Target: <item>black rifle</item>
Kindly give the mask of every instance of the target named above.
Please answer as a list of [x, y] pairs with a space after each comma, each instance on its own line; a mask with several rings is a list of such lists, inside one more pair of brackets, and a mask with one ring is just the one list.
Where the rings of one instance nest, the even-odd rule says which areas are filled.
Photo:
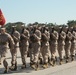
[[[32, 35], [31, 34], [30, 39], [32, 42], [36, 42], [36, 40], [34, 36]], [[34, 34], [36, 30], [36, 28], [35, 27], [31, 30], [32, 34]]]

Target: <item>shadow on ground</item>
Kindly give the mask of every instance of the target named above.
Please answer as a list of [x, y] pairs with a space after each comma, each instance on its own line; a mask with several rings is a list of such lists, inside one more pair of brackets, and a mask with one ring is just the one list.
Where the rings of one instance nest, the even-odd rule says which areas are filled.
[[[36, 70], [34, 70], [31, 68], [29, 63], [27, 63], [27, 65], [26, 69], [21, 69], [21, 64], [18, 64], [18, 68], [17, 71], [13, 71], [9, 70], [10, 71], [6, 74], [10, 75], [8, 74], [19, 73], [31, 73], [35, 71]], [[56, 64], [57, 66], [61, 66], [59, 63], [59, 58], [57, 56], [57, 60]], [[4, 72], [3, 74], [4, 68], [0, 68], [0, 73], [1, 75], [4, 74]], [[64, 63], [62, 64], [65, 64], [71, 63], [71, 58], [68, 63], [66, 63], [65, 59], [64, 58]], [[44, 70], [42, 67], [42, 65], [38, 66], [40, 67], [40, 70]], [[75, 56], [75, 60], [73, 61], [76, 61], [76, 54]], [[11, 59], [11, 57], [10, 57], [6, 59]], [[53, 67], [49, 65], [49, 68]], [[21, 58], [19, 57], [21, 56], [17, 57], [17, 58]]]

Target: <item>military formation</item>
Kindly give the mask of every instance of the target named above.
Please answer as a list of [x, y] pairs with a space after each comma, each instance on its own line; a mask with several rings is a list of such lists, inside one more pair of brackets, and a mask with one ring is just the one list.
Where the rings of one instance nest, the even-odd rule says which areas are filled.
[[[15, 26], [12, 26], [11, 30], [12, 29], [10, 34], [6, 32], [6, 28], [2, 27], [0, 33], [0, 66], [3, 62], [3, 64], [5, 68], [4, 73], [6, 73], [10, 70], [12, 71], [16, 71], [17, 69], [17, 63], [18, 65], [17, 58], [17, 52], [19, 48], [21, 56], [22, 64], [21, 69], [25, 69], [27, 64], [26, 62], [27, 60], [28, 55], [30, 59], [30, 67], [34, 69], [35, 70], [39, 70], [39, 67], [42, 63], [42, 67], [45, 68], [43, 69], [48, 68], [49, 65], [54, 66], [55, 66], [57, 61], [57, 57], [56, 52], [58, 52], [59, 58], [58, 56], [59, 60], [58, 61], [61, 66], [64, 62], [63, 60], [65, 59], [66, 63], [70, 62], [69, 61], [70, 58], [72, 62], [73, 61], [75, 60], [76, 43], [76, 28], [74, 27], [59, 27], [57, 31], [55, 27], [39, 26], [35, 25], [26, 27], [23, 25], [22, 24], [21, 31], [22, 32], [18, 32]], [[8, 63], [6, 58], [7, 50], [10, 49], [11, 57], [12, 57], [11, 61], [11, 65], [12, 66], [8, 67]]]

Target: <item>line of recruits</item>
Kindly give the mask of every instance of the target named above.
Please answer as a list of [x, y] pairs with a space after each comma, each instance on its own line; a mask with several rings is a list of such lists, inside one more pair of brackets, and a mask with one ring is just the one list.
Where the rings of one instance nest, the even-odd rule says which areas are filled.
[[[5, 28], [1, 28], [0, 39], [0, 66], [3, 62], [3, 64], [5, 68], [4, 73], [7, 73], [9, 69], [13, 71], [17, 70], [17, 52], [19, 48], [21, 54], [22, 64], [21, 69], [22, 69], [26, 68], [26, 64], [27, 54], [29, 54], [30, 58], [30, 65], [33, 69], [38, 70], [39, 68], [39, 64], [42, 64], [43, 69], [44, 68], [48, 68], [48, 64], [53, 65], [51, 66], [55, 66], [56, 65], [56, 61], [57, 53], [58, 51], [59, 59], [59, 63], [60, 65], [63, 64], [63, 60], [65, 55], [66, 64], [67, 63], [69, 62], [69, 58], [72, 60], [70, 61], [74, 61], [75, 57], [76, 43], [76, 29], [73, 27], [59, 27], [58, 30], [58, 32], [55, 27], [39, 26], [36, 25], [32, 26], [26, 27], [23, 25], [22, 24], [21, 33], [20, 33], [17, 31], [15, 26], [12, 26], [12, 32], [10, 34], [6, 32], [6, 29]], [[8, 47], [9, 45], [11, 55], [12, 57], [11, 63], [11, 67], [8, 68], [8, 64], [6, 59], [7, 49], [8, 51]]]

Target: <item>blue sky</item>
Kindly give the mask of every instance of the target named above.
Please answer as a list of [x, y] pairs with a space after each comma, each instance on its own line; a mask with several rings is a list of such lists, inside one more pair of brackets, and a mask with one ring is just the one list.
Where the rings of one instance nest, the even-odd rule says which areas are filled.
[[43, 23], [47, 23], [45, 22], [50, 23], [65, 24], [66, 24], [68, 20], [76, 20], [76, 0], [0, 0], [0, 8], [1, 8], [6, 19], [7, 23], [10, 22], [15, 22], [20, 21], [26, 23], [26, 24], [36, 22]]

